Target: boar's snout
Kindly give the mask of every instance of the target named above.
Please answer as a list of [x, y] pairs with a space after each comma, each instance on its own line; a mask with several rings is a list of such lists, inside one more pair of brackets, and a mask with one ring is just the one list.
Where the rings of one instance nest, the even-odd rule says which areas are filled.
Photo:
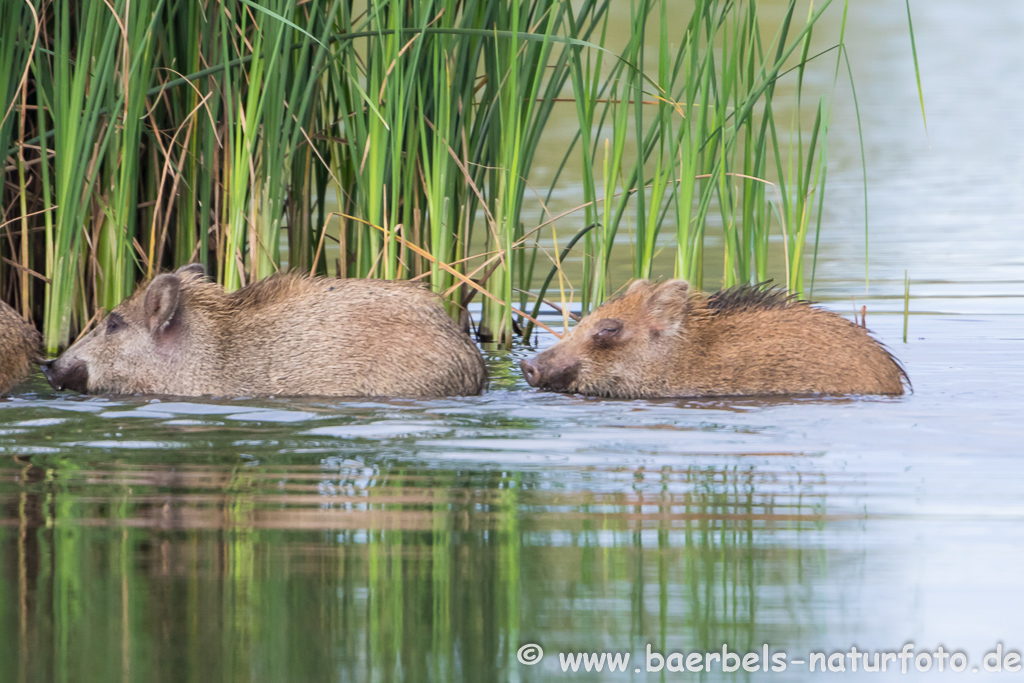
[[523, 359], [520, 363], [520, 367], [526, 379], [530, 386], [557, 391], [566, 391], [576, 378], [578, 374], [580, 365], [579, 361], [566, 363], [544, 357], [546, 354], [541, 354], [531, 359]]
[[42, 364], [43, 373], [50, 385], [57, 390], [69, 389], [81, 393], [87, 393], [89, 375], [87, 366], [83, 361], [77, 360], [62, 364], [58, 359], [47, 361]]
[[529, 385], [533, 387], [537, 387], [539, 383], [540, 375], [539, 369], [527, 359], [520, 360], [520, 367], [523, 374]]

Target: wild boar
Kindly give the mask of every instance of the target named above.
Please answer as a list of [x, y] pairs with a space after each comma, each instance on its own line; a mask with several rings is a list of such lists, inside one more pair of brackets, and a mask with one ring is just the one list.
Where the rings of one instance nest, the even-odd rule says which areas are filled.
[[121, 303], [93, 330], [43, 369], [52, 386], [88, 393], [242, 396], [379, 396], [424, 397], [480, 394], [487, 378], [481, 352], [444, 311], [435, 295], [416, 283], [373, 280], [316, 278], [278, 274], [230, 293], [207, 279], [201, 265], [193, 264], [159, 276]]
[[16, 384], [24, 379], [29, 373], [32, 362], [39, 358], [40, 336], [37, 330], [31, 325], [23, 320], [17, 312], [5, 303], [0, 302], [0, 394], [5, 394]]
[[672, 280], [659, 284], [641, 280], [634, 282], [623, 295], [604, 304], [583, 319], [555, 345], [520, 365], [529, 385], [557, 391], [618, 398], [809, 394], [902, 394], [905, 371], [892, 355], [862, 328], [836, 314], [795, 299], [776, 288], [744, 286], [730, 288], [709, 296], [691, 290], [686, 280]]

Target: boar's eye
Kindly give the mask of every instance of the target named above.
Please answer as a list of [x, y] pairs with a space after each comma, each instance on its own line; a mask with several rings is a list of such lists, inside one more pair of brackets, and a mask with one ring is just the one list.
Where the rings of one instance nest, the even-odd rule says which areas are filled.
[[112, 334], [126, 327], [126, 322], [120, 314], [116, 313], [111, 313], [106, 320], [106, 334]]
[[594, 340], [598, 342], [609, 342], [615, 338], [620, 332], [623, 326], [622, 322], [617, 319], [603, 319], [595, 325], [593, 336]]

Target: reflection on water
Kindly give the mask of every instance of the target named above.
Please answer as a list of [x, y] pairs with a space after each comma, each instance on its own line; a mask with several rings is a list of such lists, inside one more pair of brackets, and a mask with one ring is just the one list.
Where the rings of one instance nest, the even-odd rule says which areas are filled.
[[[1024, 429], [1023, 186], [1024, 143], [1012, 114], [1024, 108], [1014, 59], [1024, 5], [1014, 0], [991, 0], [983, 11], [949, 0], [914, 9], [931, 138], [921, 127], [902, 3], [867, 0], [850, 9], [848, 35], [865, 127], [872, 214], [872, 289], [864, 294], [859, 142], [840, 98], [830, 134], [829, 192], [815, 294], [844, 315], [867, 304], [869, 324], [905, 364], [916, 391], [898, 399], [783, 399], [614, 401], [539, 393], [526, 387], [515, 366], [523, 351], [490, 354], [491, 390], [482, 397], [433, 401], [213, 400], [193, 401], [57, 396], [39, 379], [0, 403], [0, 655], [5, 681], [563, 681], [558, 652], [631, 652], [629, 672], [586, 675], [591, 680], [673, 680], [673, 675], [635, 673], [648, 644], [660, 652], [729, 649], [788, 651], [900, 650], [904, 643], [964, 650], [975, 667], [996, 644], [1021, 651], [1024, 618], [1020, 573], [1024, 543]], [[903, 270], [913, 281], [908, 345], [901, 344]], [[548, 654], [534, 667], [518, 663], [517, 649], [538, 642]], [[734, 681], [739, 673], [705, 677]]]
[[[551, 454], [557, 459], [575, 451], [594, 464], [499, 466], [495, 463], [419, 462], [425, 449], [452, 450], [461, 437], [472, 454], [485, 448], [477, 443], [550, 430], [550, 421], [476, 407], [469, 401], [437, 402], [433, 410], [403, 406], [258, 408], [251, 405], [88, 400], [68, 402], [70, 418], [32, 419], [55, 405], [37, 401], [6, 405], [4, 448], [17, 452], [19, 443], [53, 441], [52, 452], [12, 456], [0, 461], [0, 503], [3, 507], [0, 633], [0, 658], [20, 663], [19, 680], [150, 679], [211, 680], [364, 680], [371, 669], [382, 680], [495, 680], [524, 675], [514, 655], [522, 641], [540, 642], [553, 651], [579, 647], [641, 649], [649, 642], [715, 649], [724, 641], [744, 649], [779, 624], [813, 629], [813, 593], [806, 581], [825, 572], [825, 525], [859, 518], [855, 512], [831, 513], [826, 504], [830, 476], [812, 468], [733, 461], [647, 466], [643, 456], [626, 455], [619, 464], [595, 464], [587, 436]], [[662, 421], [655, 409], [651, 429], [661, 440], [722, 431], [714, 423], [692, 427]], [[269, 439], [281, 419], [261, 426], [260, 417], [293, 412], [306, 418], [297, 434]], [[619, 403], [595, 421], [610, 433], [633, 407]], [[619, 438], [620, 448], [636, 436], [639, 453], [654, 444], [634, 420]], [[408, 428], [356, 429], [401, 422]], [[141, 440], [141, 432], [163, 435], [167, 440]], [[533, 442], [524, 448], [539, 455], [545, 450]]]

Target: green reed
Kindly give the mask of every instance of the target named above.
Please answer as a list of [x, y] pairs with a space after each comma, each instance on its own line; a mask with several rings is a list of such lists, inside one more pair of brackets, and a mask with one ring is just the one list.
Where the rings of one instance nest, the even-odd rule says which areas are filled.
[[[464, 0], [272, 1], [96, 0], [60, 4], [32, 0], [11, 4], [0, 29], [0, 150], [4, 150], [0, 293], [42, 324], [47, 351], [55, 352], [154, 273], [198, 260], [229, 290], [290, 267], [343, 277], [420, 278], [440, 294], [454, 317], [473, 296], [483, 305], [477, 328], [483, 337], [509, 344], [517, 330], [528, 334], [546, 286], [535, 292], [536, 280], [562, 260], [541, 247], [551, 237], [584, 257], [581, 282], [559, 273], [562, 292], [578, 292], [585, 312], [613, 293], [608, 264], [629, 260], [634, 277], [667, 276], [653, 266], [660, 252], [674, 253], [673, 274], [703, 285], [709, 225], [721, 224], [725, 261], [712, 272], [725, 285], [766, 279], [772, 234], [781, 235], [788, 288], [802, 292], [807, 236], [820, 233], [829, 115], [828, 93], [805, 93], [804, 68], [821, 53], [811, 49], [812, 31], [831, 4], [787, 4], [782, 22], [765, 34], [756, 1], [696, 0], [683, 23], [668, 0], [638, 0], [630, 5], [631, 30], [621, 51], [609, 51], [609, 0]], [[580, 127], [550, 188], [530, 187], [531, 172], [554, 108], [574, 108]], [[581, 165], [578, 214], [526, 224], [543, 193], [550, 199], [568, 162]], [[785, 121], [777, 116], [777, 84], [787, 83], [788, 100]]]

